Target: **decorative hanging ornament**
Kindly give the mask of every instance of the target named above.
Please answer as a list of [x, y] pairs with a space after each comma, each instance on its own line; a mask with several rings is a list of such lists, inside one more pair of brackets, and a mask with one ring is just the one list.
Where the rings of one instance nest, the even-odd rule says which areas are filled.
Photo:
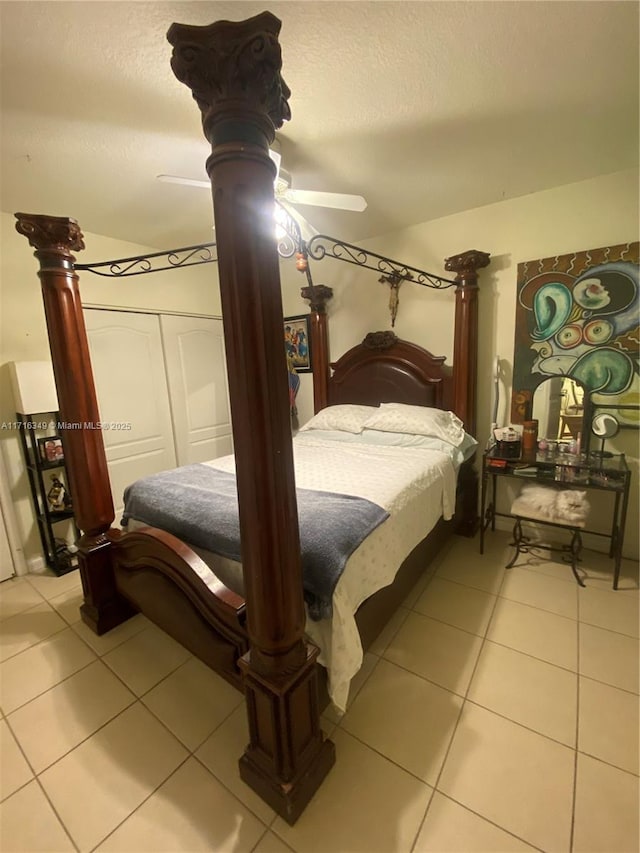
[[391, 326], [394, 327], [399, 305], [399, 289], [403, 280], [412, 278], [411, 274], [408, 273], [404, 276], [397, 272], [394, 272], [387, 276], [380, 276], [379, 283], [388, 284], [390, 289], [389, 304], [389, 308], [391, 319]]

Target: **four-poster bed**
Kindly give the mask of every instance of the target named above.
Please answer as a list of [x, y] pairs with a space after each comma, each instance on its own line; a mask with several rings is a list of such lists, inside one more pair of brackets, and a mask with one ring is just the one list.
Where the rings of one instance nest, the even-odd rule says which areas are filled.
[[[282, 340], [282, 310], [277, 253], [270, 226], [273, 203], [273, 167], [267, 150], [277, 128], [289, 117], [287, 87], [280, 75], [279, 21], [267, 12], [243, 23], [220, 22], [209, 27], [171, 26], [172, 69], [193, 91], [213, 153], [206, 164], [212, 181], [234, 441], [245, 597], [233, 592], [209, 571], [191, 548], [166, 531], [150, 528], [124, 533], [111, 527], [115, 516], [100, 430], [74, 430], [65, 435], [65, 450], [78, 525], [84, 533], [78, 545], [84, 600], [81, 617], [98, 633], [104, 633], [140, 610], [245, 693], [251, 741], [240, 761], [241, 777], [290, 823], [296, 820], [334, 762], [334, 748], [319, 729], [316, 648], [306, 640], [285, 352]], [[347, 402], [371, 406], [393, 402], [453, 410], [471, 434], [475, 432], [478, 270], [489, 263], [486, 253], [472, 251], [447, 259], [446, 268], [456, 274], [453, 368], [427, 351], [384, 332], [369, 336], [330, 367], [326, 313], [330, 289], [309, 284], [301, 293], [310, 303], [310, 325], [314, 354], [314, 409]], [[82, 233], [74, 220], [17, 213], [17, 228], [36, 249], [62, 420], [73, 423], [99, 423], [99, 418], [73, 253], [83, 248]], [[394, 582], [365, 602], [356, 616], [365, 649], [452, 528], [441, 520], [403, 562]], [[459, 474], [455, 526], [472, 533], [476, 522], [477, 480], [470, 463], [463, 464]], [[248, 334], [259, 356], [250, 362], [242, 344]]]

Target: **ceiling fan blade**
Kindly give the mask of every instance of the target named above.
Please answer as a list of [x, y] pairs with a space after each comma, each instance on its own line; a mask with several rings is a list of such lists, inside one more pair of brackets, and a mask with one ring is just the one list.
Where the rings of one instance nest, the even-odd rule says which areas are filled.
[[171, 175], [162, 174], [157, 175], [157, 179], [163, 182], [171, 183], [202, 188], [206, 188], [210, 189], [211, 185], [210, 181], [192, 179]]
[[292, 189], [286, 189], [283, 194], [283, 199], [289, 203], [328, 207], [338, 209], [359, 212], [364, 211], [367, 207], [367, 202], [362, 196], [327, 192]]
[[281, 155], [276, 151], [269, 149], [269, 156], [275, 164], [276, 168], [276, 176], [274, 180], [274, 185], [277, 184], [278, 179], [280, 174], [281, 162]]
[[[163, 182], [208, 189], [212, 187], [209, 180], [200, 180], [165, 174], [159, 174], [156, 178]], [[274, 186], [277, 181], [280, 173], [281, 155], [277, 152], [270, 149], [269, 155], [276, 167], [276, 177], [274, 181]]]
[[286, 201], [279, 199], [277, 203], [281, 205], [298, 224], [302, 237], [305, 242], [309, 242], [311, 238], [319, 233], [299, 212], [297, 209], [293, 209]]

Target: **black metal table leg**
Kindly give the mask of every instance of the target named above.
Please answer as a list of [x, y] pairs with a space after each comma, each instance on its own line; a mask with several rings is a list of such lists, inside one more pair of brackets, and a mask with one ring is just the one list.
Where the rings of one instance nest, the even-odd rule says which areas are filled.
[[516, 518], [513, 530], [513, 542], [509, 545], [517, 547], [514, 555], [510, 562], [504, 567], [507, 569], [512, 568], [521, 552], [526, 552], [526, 546], [530, 540], [523, 535], [522, 526], [520, 518]]
[[572, 531], [572, 538], [569, 547], [571, 557], [570, 559], [571, 569], [576, 580], [580, 586], [585, 587], [585, 584], [582, 578], [578, 575], [577, 565], [580, 561], [580, 555], [582, 547], [582, 542], [580, 530], [575, 527]]

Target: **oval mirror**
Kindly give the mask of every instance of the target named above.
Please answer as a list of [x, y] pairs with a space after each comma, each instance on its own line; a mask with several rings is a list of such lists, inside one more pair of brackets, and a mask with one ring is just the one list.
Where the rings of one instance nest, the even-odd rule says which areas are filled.
[[538, 437], [550, 440], [577, 440], [581, 437], [584, 445], [588, 435], [588, 426], [585, 422], [585, 413], [588, 403], [588, 393], [581, 383], [569, 377], [560, 375], [546, 379], [538, 385], [534, 392], [532, 406], [532, 418], [538, 420]]
[[617, 419], [610, 413], [601, 413], [594, 416], [592, 423], [592, 430], [593, 434], [600, 438], [612, 438], [619, 432], [619, 424]]
[[604, 412], [595, 415], [592, 420], [591, 429], [592, 433], [597, 437], [601, 439], [601, 447], [598, 451], [593, 451], [593, 455], [600, 457], [611, 457], [615, 454], [604, 449], [606, 440], [615, 436], [621, 427], [616, 417], [610, 413]]

